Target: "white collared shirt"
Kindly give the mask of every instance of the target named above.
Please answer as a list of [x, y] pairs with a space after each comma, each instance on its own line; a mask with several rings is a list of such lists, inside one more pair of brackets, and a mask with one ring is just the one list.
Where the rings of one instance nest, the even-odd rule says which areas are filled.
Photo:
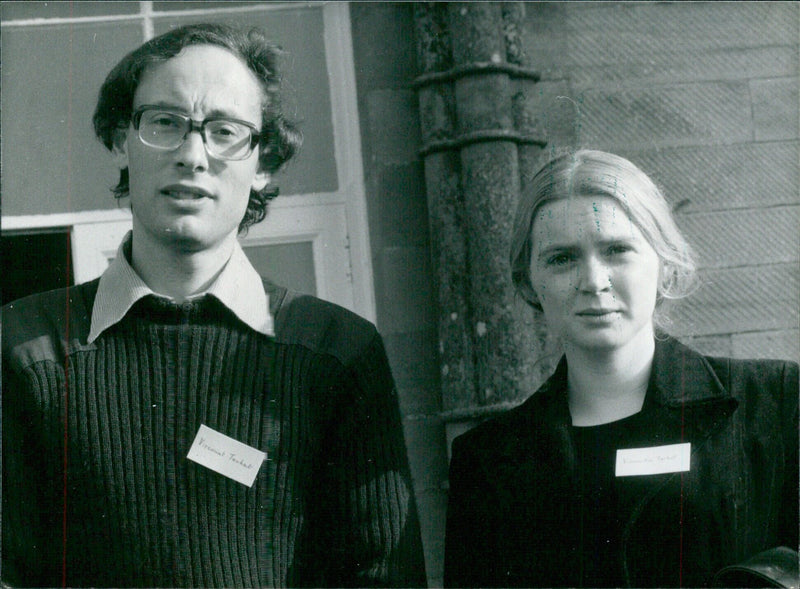
[[[274, 322], [269, 310], [269, 301], [261, 278], [244, 253], [237, 241], [231, 257], [207, 291], [194, 295], [193, 299], [207, 294], [215, 297], [243, 322], [254, 330], [265, 335], [274, 336]], [[118, 249], [116, 257], [101, 276], [92, 311], [90, 331], [87, 343], [93, 343], [101, 333], [121, 320], [138, 300], [150, 294], [162, 296], [150, 289], [132, 267], [125, 254], [125, 249], [130, 242], [132, 234], [129, 230]]]

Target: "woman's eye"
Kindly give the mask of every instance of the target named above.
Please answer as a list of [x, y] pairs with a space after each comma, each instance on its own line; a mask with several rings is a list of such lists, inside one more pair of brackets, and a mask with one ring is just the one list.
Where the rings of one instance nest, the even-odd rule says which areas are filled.
[[559, 253], [548, 257], [546, 261], [547, 265], [552, 266], [559, 267], [564, 266], [568, 264], [573, 261], [574, 257], [573, 255], [566, 253]]
[[632, 251], [632, 247], [626, 244], [614, 244], [609, 247], [607, 251], [609, 255], [617, 255], [626, 253]]

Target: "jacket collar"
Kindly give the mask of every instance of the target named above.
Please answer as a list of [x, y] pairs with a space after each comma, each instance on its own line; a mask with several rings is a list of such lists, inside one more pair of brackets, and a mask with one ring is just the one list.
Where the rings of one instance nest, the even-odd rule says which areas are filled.
[[723, 385], [706, 358], [697, 352], [670, 337], [656, 340], [655, 351], [648, 392], [651, 401], [666, 407], [685, 407], [689, 405], [704, 405], [720, 403], [727, 404], [734, 400]]
[[[658, 406], [670, 409], [701, 409], [723, 408], [726, 414], [734, 409], [738, 403], [726, 389], [705, 357], [671, 337], [662, 337], [656, 340], [653, 364], [645, 402], [646, 407]], [[567, 373], [568, 369], [566, 357], [562, 357], [552, 375], [523, 406], [542, 408], [538, 402], [549, 398], [542, 417], [551, 422], [571, 422], [567, 398]]]

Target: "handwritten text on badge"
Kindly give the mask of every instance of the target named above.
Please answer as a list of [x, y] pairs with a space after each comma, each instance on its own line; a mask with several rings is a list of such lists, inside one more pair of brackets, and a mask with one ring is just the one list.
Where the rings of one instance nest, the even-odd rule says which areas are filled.
[[616, 476], [650, 475], [690, 471], [690, 465], [691, 443], [686, 443], [676, 444], [646, 448], [617, 450], [616, 461]]
[[218, 432], [206, 426], [201, 424], [197, 434], [187, 456], [187, 458], [218, 473], [228, 477], [249, 487], [252, 486], [262, 463], [266, 457], [265, 453]]

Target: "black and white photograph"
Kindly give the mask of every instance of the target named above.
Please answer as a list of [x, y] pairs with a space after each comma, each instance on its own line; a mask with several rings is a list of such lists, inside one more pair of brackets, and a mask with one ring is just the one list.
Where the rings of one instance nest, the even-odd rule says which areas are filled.
[[0, 312], [2, 442], [0, 587], [800, 587], [798, 490], [800, 314], [800, 2], [559, 1], [505, 2], [174, 1], [0, 1]]

